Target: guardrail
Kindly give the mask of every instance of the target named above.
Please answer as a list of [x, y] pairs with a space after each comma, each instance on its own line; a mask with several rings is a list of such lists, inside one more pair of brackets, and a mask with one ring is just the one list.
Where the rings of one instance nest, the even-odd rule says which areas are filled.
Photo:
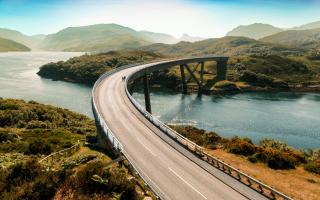
[[141, 65], [141, 62], [140, 64], [136, 64], [126, 65], [109, 71], [100, 76], [98, 80], [95, 83], [92, 90], [92, 107], [94, 116], [96, 120], [100, 126], [103, 132], [115, 149], [117, 151], [123, 154], [129, 162], [132, 167], [137, 173], [145, 183], [147, 187], [149, 187], [151, 191], [155, 194], [158, 199], [166, 199], [166, 196], [153, 182], [143, 171], [139, 169], [133, 160], [130, 156], [125, 150], [123, 146], [115, 135], [107, 125], [102, 115], [97, 108], [97, 106], [94, 97], [94, 92], [97, 87], [101, 82], [102, 81], [109, 76], [121, 70], [122, 70], [136, 66]]
[[226, 173], [237, 180], [246, 185], [259, 192], [265, 196], [271, 199], [278, 199], [291, 200], [291, 198], [284, 194], [271, 187], [252, 177], [248, 175], [233, 167], [219, 159], [205, 152], [203, 147], [200, 146], [186, 138], [174, 130], [169, 127], [158, 119], [145, 110], [145, 108], [138, 103], [131, 95], [128, 90], [128, 81], [133, 74], [126, 77], [126, 86], [125, 90], [127, 95], [129, 99], [139, 112], [153, 124], [161, 130], [166, 134], [181, 144], [186, 148], [194, 153], [202, 159], [206, 161], [213, 166]]

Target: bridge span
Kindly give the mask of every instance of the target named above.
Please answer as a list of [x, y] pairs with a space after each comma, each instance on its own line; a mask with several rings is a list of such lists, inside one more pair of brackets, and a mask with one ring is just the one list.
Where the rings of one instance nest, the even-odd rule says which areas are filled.
[[[179, 65], [183, 65], [194, 62], [217, 61], [222, 58], [214, 57], [204, 57], [200, 58], [196, 58], [157, 62], [149, 64], [144, 64], [136, 66], [127, 66], [116, 69], [101, 76], [94, 86], [92, 94], [92, 102], [95, 118], [97, 123], [101, 128], [100, 137], [108, 141], [120, 152], [124, 155], [139, 174], [160, 199], [179, 199], [184, 200], [193, 199], [197, 200], [206, 199], [224, 199], [228, 200], [237, 199], [267, 199], [266, 195], [261, 195], [266, 191], [270, 193], [273, 198], [289, 199], [289, 198], [254, 179], [244, 174], [240, 173], [235, 169], [214, 158], [207, 155], [203, 152], [202, 148], [184, 138], [156, 119], [134, 100], [128, 91], [128, 83], [135, 79], [153, 71]], [[240, 181], [245, 179], [249, 181], [249, 186]], [[256, 184], [259, 189], [254, 190], [250, 185]], [[125, 75], [126, 80], [122, 80]]]

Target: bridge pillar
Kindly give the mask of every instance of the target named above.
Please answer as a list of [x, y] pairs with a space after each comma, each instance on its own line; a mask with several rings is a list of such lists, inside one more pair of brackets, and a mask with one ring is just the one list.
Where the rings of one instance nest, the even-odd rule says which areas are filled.
[[187, 92], [187, 87], [185, 77], [184, 69], [184, 65], [180, 65], [181, 80], [182, 82], [182, 91], [185, 95]]
[[204, 62], [201, 62], [200, 65], [200, 82], [199, 86], [198, 93], [200, 96], [202, 94], [203, 84], [204, 80], [203, 82], [204, 68]]
[[149, 84], [149, 80], [147, 74], [144, 74], [143, 79], [144, 90], [145, 102], [145, 107], [148, 112], [151, 113], [151, 106], [150, 97]]
[[217, 81], [226, 80], [227, 64], [228, 58], [220, 58], [217, 62]]

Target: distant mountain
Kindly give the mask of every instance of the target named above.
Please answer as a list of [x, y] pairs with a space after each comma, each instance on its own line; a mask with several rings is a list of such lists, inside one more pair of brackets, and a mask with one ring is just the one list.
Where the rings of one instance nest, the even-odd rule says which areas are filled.
[[146, 31], [140, 31], [140, 32], [145, 39], [153, 43], [158, 43], [173, 44], [178, 42], [178, 39], [170, 35], [161, 33], [157, 33]]
[[316, 21], [318, 22], [314, 22], [303, 25], [297, 27], [291, 28], [295, 30], [300, 30], [315, 29], [320, 28], [320, 21]]
[[30, 49], [24, 45], [11, 40], [6, 39], [2, 38], [0, 38], [0, 52], [17, 51], [30, 51]]
[[226, 34], [228, 36], [241, 36], [255, 39], [259, 39], [264, 37], [278, 33], [282, 31], [283, 31], [283, 29], [272, 26], [273, 25], [258, 23], [253, 23], [255, 24], [247, 25], [242, 25], [237, 27]]
[[133, 29], [116, 24], [99, 24], [95, 25], [76, 27], [70, 27], [62, 30], [54, 34], [49, 35], [46, 37], [41, 45], [41, 49], [61, 51], [79, 51], [100, 52], [104, 52], [112, 50], [116, 50], [130, 48], [135, 48], [146, 45], [156, 43], [167, 43], [171, 44], [177, 42], [177, 39], [167, 34], [149, 32], [147, 31], [137, 31]]
[[181, 38], [180, 37], [179, 41], [191, 42], [195, 42], [200, 41], [206, 39], [204, 38], [191, 36], [187, 34], [183, 34]]
[[182, 56], [190, 56], [213, 55], [226, 55], [230, 56], [266, 54], [268, 55], [271, 54], [283, 55], [292, 54], [299, 54], [302, 50], [298, 48], [293, 48], [282, 45], [277, 44], [267, 43], [244, 37], [239, 37], [227, 36], [222, 38], [216, 39], [208, 39], [192, 43], [190, 42], [180, 42], [176, 44], [171, 45], [165, 44], [154, 44], [146, 46], [139, 48], [140, 50], [149, 51], [165, 55]]
[[266, 37], [261, 39], [261, 41], [266, 42], [282, 44], [287, 45], [294, 46], [302, 48], [319, 48], [320, 46], [320, 28], [316, 28], [318, 29], [298, 30], [292, 30], [286, 31]]
[[3, 38], [15, 41], [15, 42], [20, 43], [26, 46], [27, 46], [32, 49], [37, 49], [38, 46], [41, 41], [39, 38], [25, 35], [17, 31], [3, 28], [0, 28], [0, 37]]

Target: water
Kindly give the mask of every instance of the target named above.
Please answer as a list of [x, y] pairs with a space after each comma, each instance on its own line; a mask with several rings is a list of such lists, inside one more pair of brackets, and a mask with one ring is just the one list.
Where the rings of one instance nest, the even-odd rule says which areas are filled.
[[15, 53], [0, 53], [0, 97], [9, 98], [14, 98], [28, 100], [34, 100], [45, 104], [49, 104], [70, 109], [86, 115], [92, 117], [91, 104], [90, 106], [91, 91], [91, 87], [88, 86], [60, 81], [54, 81], [42, 78], [36, 74], [39, 70], [39, 67], [49, 62], [53, 62], [67, 59], [76, 56], [81, 55], [81, 53], [51, 52], [37, 52]]
[[[154, 91], [151, 95], [152, 108], [153, 114], [157, 116], [161, 121], [168, 123], [191, 125], [208, 130], [214, 131], [225, 137], [231, 137], [236, 135], [250, 138], [256, 143], [265, 138], [273, 138], [277, 140], [283, 141], [297, 148], [320, 148], [320, 94], [310, 93], [251, 93], [226, 96], [207, 96], [203, 95], [201, 99], [195, 94], [189, 95], [178, 94], [170, 92], [158, 91]], [[134, 97], [144, 106], [144, 98], [142, 93], [135, 93]]]
[[[153, 113], [164, 122], [169, 123], [188, 124], [201, 128], [214, 131], [225, 137], [231, 137], [235, 135], [250, 137], [255, 143], [264, 138], [272, 138], [286, 142], [291, 145], [298, 148], [315, 148], [320, 147], [320, 94], [286, 93], [252, 93], [233, 95], [220, 97], [218, 96], [204, 96], [200, 99], [195, 94], [191, 95], [185, 95], [164, 91], [154, 91], [151, 95], [152, 107]], [[0, 53], [0, 97], [24, 99], [27, 100], [35, 100], [42, 103], [49, 104], [70, 109], [87, 115], [92, 117], [90, 101], [91, 95], [91, 87], [83, 85], [40, 78], [36, 73], [43, 64], [60, 60], [65, 60], [74, 56], [80, 55], [80, 53], [38, 52], [29, 52], [27, 53]], [[139, 93], [134, 93], [134, 97], [143, 105], [143, 94]]]

